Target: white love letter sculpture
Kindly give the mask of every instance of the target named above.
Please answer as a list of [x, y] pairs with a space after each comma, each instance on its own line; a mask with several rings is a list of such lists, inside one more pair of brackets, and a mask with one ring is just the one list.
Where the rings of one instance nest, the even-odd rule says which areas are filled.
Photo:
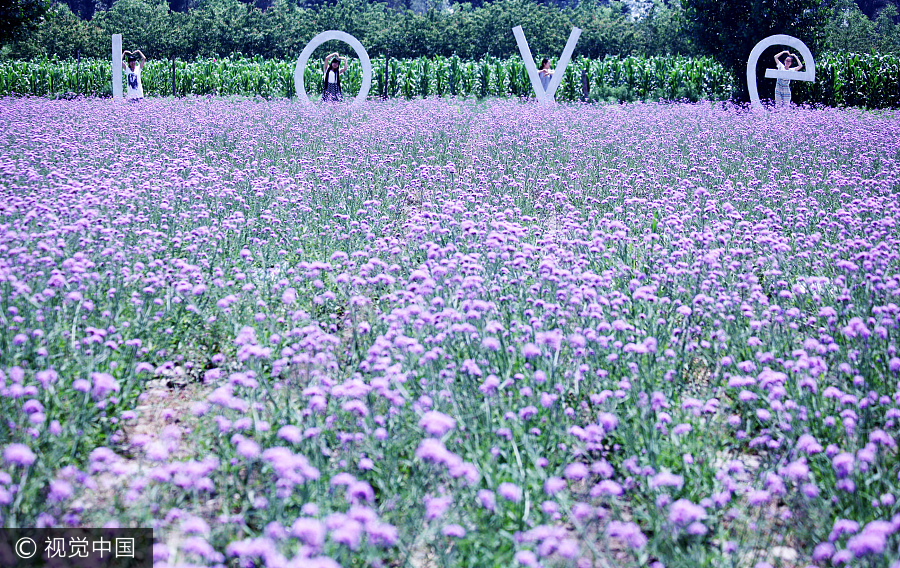
[[306, 103], [310, 102], [305, 90], [304, 73], [309, 57], [317, 47], [330, 40], [337, 40], [349, 44], [355, 51], [361, 62], [363, 77], [361, 87], [352, 105], [357, 105], [365, 101], [371, 86], [372, 70], [369, 57], [365, 49], [359, 41], [351, 35], [341, 31], [329, 30], [316, 35], [306, 46], [300, 54], [294, 73], [294, 80], [296, 93], [301, 102]]
[[122, 34], [112, 34], [112, 66], [113, 96], [114, 100], [122, 101], [123, 97], [122, 70]]
[[815, 82], [815, 65], [813, 56], [807, 46], [800, 40], [791, 36], [779, 34], [767, 37], [755, 45], [748, 59], [747, 68], [747, 81], [752, 107], [758, 109], [763, 109], [759, 96], [756, 81], [756, 67], [759, 57], [766, 48], [775, 45], [785, 45], [800, 51], [806, 71], [782, 71], [770, 68], [766, 70], [765, 77], [770, 78], [807, 81]]
[[546, 91], [542, 87], [536, 66], [522, 28], [521, 26], [516, 26], [512, 30], [536, 95], [539, 101], [546, 104], [555, 102], [554, 95], [563, 78], [565, 70], [569, 62], [581, 32], [580, 28], [573, 28], [560, 59], [557, 64]]

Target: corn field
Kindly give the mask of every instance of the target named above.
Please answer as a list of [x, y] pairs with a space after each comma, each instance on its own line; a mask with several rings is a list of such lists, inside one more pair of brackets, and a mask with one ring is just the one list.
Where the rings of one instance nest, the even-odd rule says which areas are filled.
[[[576, 59], [570, 63], [556, 95], [558, 101], [576, 101], [583, 97], [582, 70], [586, 70], [591, 100], [700, 99], [727, 99], [733, 91], [732, 81], [724, 68], [708, 58], [691, 59], [683, 57], [608, 57], [601, 60]], [[534, 96], [524, 63], [518, 58], [466, 61], [456, 57], [403, 59], [372, 58], [373, 76], [369, 97], [423, 97], [466, 96], [483, 97]], [[258, 57], [174, 62], [174, 94], [259, 96], [273, 98], [294, 96], [294, 60], [264, 60]], [[109, 96], [113, 93], [111, 64], [105, 60], [48, 60], [35, 62], [17, 61], [0, 62], [0, 95], [63, 96], [84, 95]], [[173, 94], [173, 64], [171, 60], [148, 60], [141, 77], [145, 96], [168, 96]], [[305, 71], [305, 88], [312, 99], [322, 95], [322, 63], [310, 61]], [[362, 80], [361, 65], [357, 59], [350, 59], [348, 72], [341, 77], [344, 93], [352, 96], [358, 93]]]
[[876, 54], [828, 53], [815, 60], [816, 68], [816, 82], [795, 81], [791, 83], [793, 98], [796, 102], [815, 104], [837, 107], [896, 108], [900, 107], [900, 56], [889, 54], [882, 55]]
[[[585, 93], [583, 79], [587, 79], [588, 101], [608, 101], [729, 99], [734, 92], [734, 81], [726, 69], [711, 58], [610, 56], [600, 59], [574, 59], [568, 66], [555, 98], [559, 101], [581, 101]], [[441, 56], [414, 59], [372, 58], [373, 79], [369, 97], [407, 98], [424, 97], [534, 97], [533, 91], [522, 58], [469, 60]], [[145, 96], [230, 95], [271, 98], [294, 97], [293, 76], [296, 60], [229, 58], [192, 61], [148, 60], [141, 77]], [[794, 82], [794, 102], [838, 106], [857, 106], [873, 108], [900, 107], [900, 58], [890, 55], [826, 54], [816, 60], [817, 82]], [[112, 70], [108, 60], [47, 60], [43, 61], [0, 61], [0, 96], [72, 96], [77, 95], [112, 96]], [[319, 61], [310, 61], [305, 70], [305, 88], [311, 99], [321, 97], [323, 67]], [[354, 97], [363, 81], [359, 59], [352, 59], [342, 81], [344, 93]]]

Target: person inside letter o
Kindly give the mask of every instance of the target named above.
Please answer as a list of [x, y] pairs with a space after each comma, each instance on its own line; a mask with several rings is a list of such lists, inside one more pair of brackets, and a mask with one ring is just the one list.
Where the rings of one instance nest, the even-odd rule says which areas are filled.
[[323, 101], [343, 101], [343, 97], [340, 80], [340, 75], [348, 70], [347, 62], [345, 60], [343, 67], [339, 68], [341, 61], [340, 57], [337, 53], [333, 53], [325, 58], [325, 67], [323, 93]]

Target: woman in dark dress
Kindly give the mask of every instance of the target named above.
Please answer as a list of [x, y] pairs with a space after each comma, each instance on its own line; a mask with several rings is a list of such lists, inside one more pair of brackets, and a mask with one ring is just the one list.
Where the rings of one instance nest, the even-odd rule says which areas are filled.
[[343, 95], [341, 89], [340, 75], [348, 70], [347, 64], [345, 60], [343, 67], [339, 68], [341, 61], [340, 57], [337, 53], [333, 53], [325, 58], [325, 68], [323, 94], [323, 101], [343, 101]]

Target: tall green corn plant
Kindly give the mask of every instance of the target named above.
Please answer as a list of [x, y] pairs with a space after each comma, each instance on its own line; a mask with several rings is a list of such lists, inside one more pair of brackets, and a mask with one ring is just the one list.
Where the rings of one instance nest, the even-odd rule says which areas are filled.
[[401, 85], [401, 62], [395, 59], [392, 59], [389, 64], [388, 91], [388, 97], [395, 98], [400, 91]]
[[580, 96], [580, 73], [576, 65], [572, 64], [576, 62], [571, 62], [566, 68], [564, 73], [562, 82], [555, 95], [556, 100], [570, 102], [579, 100]]
[[15, 61], [9, 63], [4, 76], [5, 78], [2, 92], [3, 95], [19, 94], [26, 94], [27, 92], [22, 84], [23, 70], [25, 63]]
[[385, 62], [384, 58], [377, 58], [372, 60], [373, 70], [373, 75], [372, 94], [378, 97], [384, 96], [386, 83]]
[[448, 79], [449, 75], [449, 64], [447, 58], [440, 56], [436, 56], [434, 66], [435, 92], [438, 97], [442, 97], [446, 95], [449, 85]]
[[508, 79], [504, 62], [498, 59], [493, 62], [493, 74], [494, 80], [490, 94], [494, 96], [504, 97], [508, 95]]
[[637, 87], [637, 65], [634, 57], [628, 56], [623, 61], [623, 68], [625, 80], [625, 84], [630, 94], [634, 95]]
[[450, 96], [458, 96], [460, 93], [460, 89], [462, 81], [462, 68], [460, 60], [458, 56], [455, 54], [449, 58], [449, 66], [448, 70], [449, 76], [448, 81]]
[[30, 75], [30, 91], [33, 92], [39, 96], [46, 94], [46, 82], [44, 76], [44, 70], [39, 67], [32, 67]]
[[431, 95], [431, 87], [433, 64], [431, 60], [427, 58], [423, 58], [418, 71], [419, 73], [418, 81], [419, 87], [419, 93], [424, 99]]
[[402, 94], [408, 101], [416, 96], [418, 91], [417, 82], [417, 64], [416, 60], [404, 60], [404, 61], [401, 67], [402, 71], [401, 90]]
[[730, 75], [722, 66], [714, 64], [714, 60], [710, 59], [710, 65], [705, 66], [705, 72], [708, 79], [704, 86], [704, 96], [710, 97], [719, 100], [723, 100], [731, 98], [735, 91], [735, 87], [732, 79]]
[[474, 61], [467, 61], [461, 65], [463, 73], [462, 76], [462, 90], [465, 95], [477, 95], [477, 76], [478, 64]]
[[718, 78], [715, 74], [715, 70], [709, 67], [714, 61], [710, 58], [705, 57], [691, 61], [692, 69], [692, 75], [691, 80], [687, 86], [688, 97], [693, 101], [702, 96], [706, 96], [715, 90]]
[[321, 96], [323, 92], [323, 86], [324, 78], [322, 69], [317, 62], [311, 64], [308, 63], [304, 72], [304, 85], [308, 95], [313, 94]]
[[881, 60], [882, 56], [874, 53], [867, 57], [866, 67], [868, 78], [866, 82], [866, 107], [878, 107], [882, 106], [886, 98], [882, 92], [885, 81], [885, 76], [880, 72], [884, 67]]
[[490, 63], [487, 59], [482, 59], [478, 64], [476, 70], [476, 78], [477, 82], [478, 96], [482, 97], [488, 97], [490, 85], [492, 78], [492, 69]]
[[161, 96], [165, 94], [165, 87], [169, 85], [169, 95], [171, 92], [171, 84], [170, 69], [167, 77], [165, 65], [155, 61], [148, 61], [145, 66], [141, 74], [141, 82], [145, 97]]
[[678, 95], [679, 90], [685, 81], [685, 67], [683, 62], [679, 62], [671, 67], [667, 75], [665, 75], [665, 82], [663, 88], [663, 96], [668, 100], [675, 100]]
[[606, 84], [606, 75], [608, 62], [607, 58], [599, 60], [595, 60], [591, 62], [591, 81], [592, 87], [595, 87], [599, 91], [604, 89]]
[[637, 85], [638, 97], [641, 99], [647, 99], [650, 95], [652, 91], [652, 84], [650, 62], [646, 59], [642, 58], [637, 61]]
[[867, 75], [861, 63], [861, 59], [859, 54], [854, 53], [850, 57], [849, 65], [845, 66], [845, 86], [846, 92], [845, 97], [849, 106], [863, 106], [865, 98], [865, 83], [867, 79]]
[[[246, 94], [248, 85], [248, 80], [246, 76], [246, 68], [243, 61], [227, 58], [222, 63], [221, 69], [222, 79], [222, 89], [224, 94], [229, 95], [239, 95]], [[311, 88], [315, 88], [315, 85], [311, 85], [304, 71], [305, 86], [308, 93]], [[291, 77], [291, 84], [293, 84], [293, 77]]]
[[844, 53], [832, 55], [830, 63], [833, 69], [834, 79], [834, 104], [837, 106], [844, 106], [848, 103], [846, 96], [848, 91], [846, 83], [846, 76], [844, 71], [850, 63], [848, 55]]
[[666, 80], [673, 70], [672, 58], [666, 57], [652, 56], [648, 62], [648, 69], [650, 73], [650, 83], [648, 88], [651, 93], [665, 92], [667, 86]]
[[342, 91], [346, 97], [351, 96], [355, 97], [360, 92], [362, 84], [362, 66], [358, 59], [354, 59], [349, 60], [347, 72], [341, 76]]
[[58, 64], [51, 65], [46, 71], [48, 93], [53, 94], [65, 91], [65, 84], [61, 68], [60, 67]]
[[523, 61], [519, 58], [513, 57], [506, 62], [506, 71], [508, 80], [509, 90], [513, 95], [519, 97], [527, 96], [533, 91]]
[[[283, 96], [290, 99], [296, 95], [296, 91], [293, 78], [296, 62], [288, 61], [278, 69]], [[224, 74], [224, 68], [223, 70], [223, 76]]]
[[622, 61], [616, 58], [609, 57], [608, 66], [610, 73], [608, 83], [613, 86], [618, 86], [623, 82], [624, 74]]
[[873, 76], [877, 77], [876, 95], [873, 99], [872, 106], [876, 108], [900, 108], [900, 57], [896, 54], [881, 54], [873, 57], [871, 62], [877, 67], [873, 70]]

